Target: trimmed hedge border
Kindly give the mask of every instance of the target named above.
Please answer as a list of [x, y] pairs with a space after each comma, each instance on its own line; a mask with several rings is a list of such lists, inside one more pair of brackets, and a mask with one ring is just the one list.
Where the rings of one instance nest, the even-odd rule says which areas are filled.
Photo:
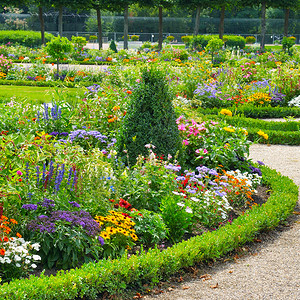
[[289, 121], [285, 122], [267, 121], [237, 116], [229, 117], [230, 116], [213, 115], [205, 115], [203, 119], [212, 119], [214, 120], [219, 119], [224, 119], [229, 124], [238, 127], [243, 127], [247, 129], [249, 138], [252, 141], [257, 141], [258, 137], [257, 131], [261, 130], [268, 134], [268, 140], [260, 139], [259, 143], [271, 144], [294, 145], [300, 145], [300, 121]]
[[16, 280], [2, 285], [0, 291], [0, 299], [18, 300], [27, 299], [53, 299], [60, 300], [73, 299], [86, 296], [90, 299], [96, 299], [99, 293], [107, 292], [111, 294], [117, 294], [123, 292], [128, 288], [141, 288], [144, 283], [156, 283], [170, 276], [182, 268], [191, 266], [198, 262], [219, 257], [247, 242], [252, 241], [259, 232], [274, 228], [291, 214], [298, 200], [298, 188], [290, 178], [281, 175], [276, 171], [263, 166], [263, 183], [271, 187], [272, 192], [267, 202], [261, 206], [256, 206], [236, 219], [232, 223], [222, 227], [216, 231], [208, 232], [177, 244], [163, 251], [156, 249], [151, 250], [147, 253], [143, 252], [139, 255], [132, 255], [129, 259], [125, 256], [117, 260], [103, 260], [98, 263], [90, 263], [83, 266], [79, 269], [74, 269], [65, 272], [61, 271], [55, 276], [48, 277], [43, 275], [39, 277], [32, 276], [28, 279]]
[[89, 82], [85, 81], [77, 82], [55, 81], [43, 81], [15, 80], [6, 80], [0, 79], [0, 87], [1, 85], [18, 86], [23, 86], [42, 87], [62, 87], [75, 88], [79, 86], [83, 86], [88, 87], [98, 82]]
[[[281, 118], [291, 116], [296, 117], [300, 117], [300, 107], [250, 107], [245, 106], [245, 107], [242, 106], [237, 108], [233, 107], [227, 107], [226, 109], [230, 110], [232, 111], [234, 115], [240, 115], [245, 117], [257, 119], [260, 118]], [[220, 111], [223, 108], [216, 108], [208, 109], [198, 108], [197, 111], [198, 113], [206, 115], [218, 115]]]

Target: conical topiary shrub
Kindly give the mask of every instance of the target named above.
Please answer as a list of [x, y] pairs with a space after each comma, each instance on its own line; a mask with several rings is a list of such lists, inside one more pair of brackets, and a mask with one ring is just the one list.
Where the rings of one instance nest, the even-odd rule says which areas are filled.
[[181, 146], [179, 134], [176, 122], [176, 118], [172, 103], [172, 96], [169, 90], [165, 77], [165, 72], [154, 66], [142, 70], [142, 77], [140, 82], [133, 92], [124, 122], [119, 135], [117, 146], [118, 156], [125, 157], [124, 150], [127, 150], [130, 165], [136, 164], [136, 159], [140, 154], [147, 155], [149, 150], [144, 146], [150, 143], [156, 147], [154, 151], [158, 156], [171, 154], [173, 157]]

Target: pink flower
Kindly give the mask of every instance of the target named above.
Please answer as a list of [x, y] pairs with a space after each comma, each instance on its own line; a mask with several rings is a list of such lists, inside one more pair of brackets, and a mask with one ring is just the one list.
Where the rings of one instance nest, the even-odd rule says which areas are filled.
[[183, 140], [182, 143], [184, 145], [188, 145], [189, 143], [187, 139], [185, 140]]
[[17, 172], [17, 175], [21, 176], [22, 174], [22, 173], [19, 169]]
[[181, 115], [176, 121], [176, 124], [179, 124], [181, 119], [185, 118]]
[[203, 152], [205, 154], [209, 153], [208, 152], [207, 149], [204, 149]]
[[178, 130], [180, 130], [184, 131], [186, 129], [186, 125], [182, 124], [179, 124], [178, 126]]

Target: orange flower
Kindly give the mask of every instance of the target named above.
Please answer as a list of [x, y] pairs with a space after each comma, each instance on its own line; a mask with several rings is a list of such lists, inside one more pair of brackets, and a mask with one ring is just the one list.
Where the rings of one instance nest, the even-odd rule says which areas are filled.
[[8, 242], [9, 240], [7, 236], [6, 235], [3, 239], [4, 242]]
[[112, 58], [111, 57], [107, 57], [106, 60], [108, 61], [112, 61]]
[[5, 255], [5, 251], [2, 247], [2, 249], [0, 249], [0, 255], [4, 256]]
[[19, 238], [22, 238], [22, 235], [18, 233], [15, 235]]
[[54, 66], [54, 63], [51, 63], [52, 66]]
[[125, 93], [129, 94], [132, 94], [132, 91], [129, 90]]
[[18, 222], [14, 219], [10, 219], [10, 222], [13, 224], [18, 224]]

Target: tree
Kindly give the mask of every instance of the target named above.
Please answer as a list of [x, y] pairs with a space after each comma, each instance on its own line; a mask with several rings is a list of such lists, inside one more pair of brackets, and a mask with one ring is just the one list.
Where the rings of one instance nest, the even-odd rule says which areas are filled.
[[71, 42], [65, 37], [61, 37], [59, 36], [55, 38], [54, 38], [49, 42], [47, 43], [46, 48], [47, 53], [53, 58], [56, 59], [57, 63], [57, 74], [59, 77], [59, 62], [68, 56], [66, 55], [72, 51], [73, 51], [73, 46]]
[[279, 2], [276, 1], [274, 7], [283, 9], [285, 14], [284, 15], [284, 36], [288, 37], [288, 27], [290, 10], [292, 9], [299, 10], [300, 8], [300, 0], [283, 0]]
[[264, 51], [265, 43], [266, 23], [266, 9], [269, 7], [278, 7], [282, 1], [283, 0], [241, 0], [238, 2], [242, 5], [240, 6], [250, 6], [254, 7], [259, 6], [261, 7], [261, 34], [260, 47], [261, 51]]
[[105, 0], [108, 4], [107, 8], [111, 11], [124, 11], [124, 49], [128, 49], [128, 10], [130, 5], [136, 2], [135, 0]]
[[28, 5], [29, 4], [33, 4], [37, 6], [38, 8], [38, 12], [40, 24], [41, 37], [41, 41], [44, 46], [45, 44], [45, 29], [43, 13], [43, 8], [46, 7], [51, 7], [50, 0], [27, 0]]
[[159, 13], [159, 37], [158, 44], [159, 52], [162, 48], [163, 36], [163, 8], [169, 8], [173, 6], [175, 4], [176, 0], [138, 0], [139, 5], [149, 7], [158, 7]]
[[237, 1], [229, 0], [211, 0], [210, 3], [211, 8], [219, 9], [220, 10], [220, 14], [219, 31], [219, 38], [222, 39], [223, 39], [224, 31], [224, 25], [225, 15], [225, 11], [229, 9], [229, 10], [233, 8], [233, 5], [237, 6], [238, 2]]
[[178, 5], [181, 7], [188, 7], [191, 9], [196, 9], [195, 25], [194, 28], [193, 35], [198, 35], [199, 32], [200, 20], [201, 11], [205, 8], [208, 7], [211, 2], [212, 1], [206, 0], [177, 0]]

